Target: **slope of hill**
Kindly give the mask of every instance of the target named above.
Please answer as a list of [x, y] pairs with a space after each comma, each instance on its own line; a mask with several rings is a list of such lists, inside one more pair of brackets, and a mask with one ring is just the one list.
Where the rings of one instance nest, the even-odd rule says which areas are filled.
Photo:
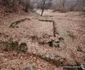
[[[73, 12], [63, 13], [55, 12], [55, 13], [51, 11], [45, 11], [44, 16], [42, 17], [34, 14], [26, 13], [24, 13], [21, 9], [21, 12], [11, 12], [7, 10], [11, 10], [3, 6], [3, 9], [1, 5], [0, 10], [0, 70], [70, 70], [67, 68], [68, 69], [62, 67], [64, 66], [73, 65], [78, 65], [83, 67], [81, 67], [82, 69], [85, 65], [85, 45], [84, 41], [85, 41], [84, 37], [85, 35], [84, 27], [85, 19], [81, 12]], [[25, 43], [26, 44], [28, 49], [27, 50], [25, 53], [21, 52], [18, 50], [16, 50], [17, 46], [19, 48], [21, 43]], [[54, 37], [54, 31], [56, 31], [56, 37]], [[54, 29], [53, 23], [55, 23], [55, 30]], [[78, 68], [76, 68], [73, 70], [78, 70]], [[17, 43], [19, 44], [15, 44], [15, 42]], [[74, 68], [71, 68], [71, 70], [73, 69]], [[38, 13], [40, 12], [39, 10]]]

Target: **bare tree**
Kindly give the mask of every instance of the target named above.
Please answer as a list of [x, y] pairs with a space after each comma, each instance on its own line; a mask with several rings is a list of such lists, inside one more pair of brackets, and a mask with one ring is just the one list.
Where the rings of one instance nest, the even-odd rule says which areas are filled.
[[85, 0], [83, 0], [83, 12], [85, 12]]
[[76, 3], [76, 10], [78, 11], [82, 11], [83, 9], [83, 4], [84, 0], [77, 0]]
[[65, 7], [66, 0], [63, 0], [62, 6]]
[[30, 7], [30, 0], [26, 0], [25, 11], [26, 12], [28, 12], [28, 10]]
[[23, 3], [21, 2], [23, 1], [19, 0], [19, 4]]
[[45, 4], [46, 0], [42, 0], [42, 4], [41, 9], [42, 10], [41, 15], [42, 16], [44, 12], [45, 8]]
[[73, 11], [75, 8], [77, 4], [76, 2], [75, 5], [74, 3], [71, 7], [70, 5], [69, 11]]
[[83, 5], [85, 8], [85, 0], [83, 0]]
[[4, 5], [8, 5], [9, 4], [8, 0], [3, 0], [4, 4]]
[[62, 4], [62, 11], [65, 12], [65, 6], [66, 0], [61, 0], [63, 1]]
[[54, 9], [53, 12], [58, 11], [65, 12], [66, 10], [66, 4], [67, 0], [54, 0], [53, 3], [53, 7], [52, 8]]

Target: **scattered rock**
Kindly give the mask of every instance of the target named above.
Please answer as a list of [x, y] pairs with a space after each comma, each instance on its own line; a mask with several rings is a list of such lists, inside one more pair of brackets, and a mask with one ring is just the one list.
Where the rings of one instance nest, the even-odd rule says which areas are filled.
[[49, 46], [51, 46], [52, 48], [52, 46], [56, 47], [60, 47], [59, 43], [60, 45], [60, 41], [58, 39], [52, 38], [48, 41]]
[[21, 43], [19, 47], [19, 50], [25, 53], [25, 51], [26, 53], [28, 49], [26, 43]]
[[50, 38], [51, 36], [52, 35], [44, 34], [41, 36], [44, 38]]
[[60, 40], [58, 41], [64, 41], [64, 38], [62, 37], [57, 38]]
[[82, 48], [79, 46], [78, 45], [77, 51], [82, 52], [83, 52]]
[[36, 70], [36, 67], [33, 65], [28, 65], [30, 66], [23, 69], [24, 70]]
[[59, 46], [60, 42], [55, 40], [54, 39], [53, 45], [54, 47], [58, 47], [59, 49], [60, 46], [60, 44]]

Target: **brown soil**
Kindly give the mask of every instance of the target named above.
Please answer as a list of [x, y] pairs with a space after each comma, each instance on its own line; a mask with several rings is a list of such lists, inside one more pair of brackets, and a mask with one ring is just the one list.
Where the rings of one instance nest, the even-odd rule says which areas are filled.
[[[6, 16], [3, 16], [1, 13], [0, 20], [0, 42], [4, 41], [8, 41], [11, 37], [14, 41], [18, 41], [19, 45], [21, 42], [25, 42], [27, 45], [28, 49], [26, 53], [18, 53], [15, 51], [5, 51], [0, 48], [0, 70], [24, 70], [26, 69], [23, 69], [28, 67], [28, 70], [63, 70], [63, 68], [58, 66], [60, 65], [60, 63], [57, 67], [58, 62], [56, 62], [60, 60], [57, 59], [59, 56], [59, 59], [65, 59], [63, 65], [66, 65], [71, 64], [69, 65], [75, 64], [75, 60], [81, 64], [85, 66], [85, 32], [85, 18], [82, 14], [82, 12], [71, 12], [63, 13], [55, 12], [55, 13], [49, 10], [45, 12], [44, 11], [44, 16], [42, 17], [39, 16], [34, 14], [30, 14], [30, 15], [27, 13], [23, 14], [19, 13], [12, 13]], [[64, 42], [60, 41], [60, 48], [51, 47], [50, 48], [48, 44], [40, 44], [38, 43], [44, 41], [48, 40], [47, 41], [52, 38], [55, 38], [56, 40], [61, 37], [65, 40], [62, 41]], [[25, 19], [23, 18], [28, 18], [31, 20], [26, 20], [17, 25], [18, 26], [13, 28], [9, 27], [11, 23], [16, 21], [18, 20]], [[51, 20], [55, 21], [57, 34], [56, 33], [56, 37], [53, 37], [53, 24], [52, 22], [48, 22], [38, 21], [43, 19], [44, 20]], [[45, 60], [47, 59], [42, 59], [45, 57], [55, 59], [57, 60], [55, 63], [47, 61]], [[43, 35], [47, 35], [48, 38], [42, 38]], [[82, 50], [81, 52], [77, 50], [78, 48], [79, 46]], [[32, 40], [33, 35], [34, 36], [37, 38], [34, 40]], [[0, 44], [0, 47], [2, 47], [5, 45]], [[39, 10], [38, 13], [40, 12]], [[41, 57], [38, 57], [39, 56]], [[29, 69], [30, 68], [32, 69]]]

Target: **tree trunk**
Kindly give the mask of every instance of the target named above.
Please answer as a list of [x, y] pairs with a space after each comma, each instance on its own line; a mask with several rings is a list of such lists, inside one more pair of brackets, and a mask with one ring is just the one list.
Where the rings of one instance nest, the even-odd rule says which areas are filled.
[[42, 9], [41, 16], [43, 15], [44, 11], [44, 9]]
[[28, 12], [28, 10], [30, 7], [30, 0], [28, 0], [26, 1], [25, 12]]
[[28, 3], [25, 8], [25, 12], [28, 12], [28, 7], [29, 9], [28, 5]]
[[41, 9], [42, 10], [41, 15], [42, 16], [44, 12], [45, 6], [45, 1], [47, 0], [42, 0], [43, 3]]

